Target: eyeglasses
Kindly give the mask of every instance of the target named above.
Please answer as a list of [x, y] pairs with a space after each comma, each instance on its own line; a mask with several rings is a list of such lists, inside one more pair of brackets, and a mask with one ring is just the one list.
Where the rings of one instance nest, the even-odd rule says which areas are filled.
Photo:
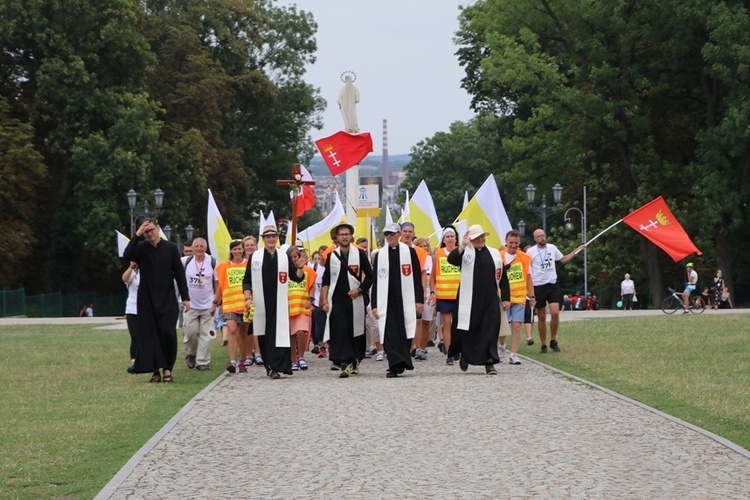
[[154, 232], [157, 231], [157, 228], [152, 228], [150, 229], [149, 229], [145, 231], [144, 232], [144, 233], [149, 234]]

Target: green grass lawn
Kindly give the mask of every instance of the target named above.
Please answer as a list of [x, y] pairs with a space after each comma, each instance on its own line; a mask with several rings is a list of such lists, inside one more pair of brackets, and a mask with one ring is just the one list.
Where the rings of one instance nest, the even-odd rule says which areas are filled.
[[634, 399], [717, 434], [750, 450], [750, 334], [748, 315], [713, 315], [709, 312], [698, 316], [667, 316], [588, 320], [561, 323], [559, 339], [562, 352], [540, 354], [538, 336], [534, 346], [523, 345], [520, 353]]
[[[98, 330], [89, 325], [0, 327], [0, 412], [0, 498], [93, 498], [130, 457], [194, 396], [213, 380], [224, 368], [225, 353], [217, 352], [213, 369], [205, 372], [187, 370], [179, 355], [174, 375], [176, 384], [148, 384], [150, 375], [127, 375], [129, 336], [126, 330]], [[219, 342], [213, 342], [217, 351], [221, 349]]]
[[[127, 375], [129, 336], [125, 330], [97, 330], [92, 325], [0, 327], [0, 498], [93, 498], [145, 442], [223, 370], [227, 352], [215, 341], [213, 369], [205, 373], [186, 369], [179, 354], [172, 385], [148, 383], [149, 375]], [[750, 331], [746, 315], [706, 315], [695, 316], [628, 318], [561, 323], [561, 353], [539, 354], [539, 344], [521, 347], [521, 353], [613, 390], [716, 433], [744, 447], [750, 448], [750, 343]]]

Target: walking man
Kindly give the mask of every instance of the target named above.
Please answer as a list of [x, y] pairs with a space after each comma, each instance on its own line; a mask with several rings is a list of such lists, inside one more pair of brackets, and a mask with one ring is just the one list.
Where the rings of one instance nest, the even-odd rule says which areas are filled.
[[376, 276], [372, 294], [372, 314], [378, 321], [378, 328], [388, 362], [387, 378], [395, 378], [406, 370], [414, 370], [410, 352], [411, 344], [417, 329], [418, 315], [422, 313], [424, 292], [420, 264], [416, 251], [411, 247], [399, 242], [401, 228], [398, 223], [392, 223], [385, 226], [384, 231], [386, 245], [377, 252], [374, 265]]
[[[177, 345], [176, 328], [179, 307], [175, 298], [174, 285], [175, 281], [181, 298], [183, 311], [187, 312], [191, 307], [184, 269], [180, 260], [180, 252], [176, 245], [160, 238], [157, 219], [149, 218], [143, 222], [123, 252], [124, 259], [137, 263], [140, 270], [141, 281], [138, 290], [138, 312], [137, 317], [140, 335], [133, 373], [153, 373], [150, 382], [173, 382], [172, 371], [177, 357]], [[159, 371], [163, 369], [163, 378]]]
[[372, 284], [372, 269], [367, 252], [352, 245], [354, 226], [342, 222], [336, 228], [338, 246], [330, 254], [326, 262], [321, 289], [321, 306], [328, 316], [324, 332], [324, 340], [329, 343], [328, 351], [330, 360], [341, 367], [339, 378], [346, 378], [353, 374], [358, 374], [358, 365], [364, 356], [366, 347], [365, 326], [366, 309], [369, 290]]
[[[505, 249], [500, 252], [510, 290], [510, 306], [507, 312], [508, 320], [511, 326], [511, 353], [509, 357], [509, 365], [521, 365], [517, 354], [521, 343], [522, 325], [525, 321], [525, 313], [527, 300], [533, 308], [535, 301], [530, 266], [530, 259], [528, 255], [519, 249], [521, 237], [517, 230], [511, 230], [505, 236]], [[500, 346], [501, 350], [505, 348], [506, 336], [500, 336]]]
[[299, 282], [304, 278], [303, 265], [297, 266], [289, 254], [277, 252], [276, 243], [279, 235], [274, 225], [264, 226], [261, 236], [263, 240], [263, 248], [253, 253], [248, 262], [243, 281], [243, 290], [246, 308], [255, 307], [253, 322], [255, 335], [259, 338], [261, 353], [268, 377], [273, 380], [281, 378], [281, 373], [292, 375], [289, 323], [288, 280]]
[[486, 237], [489, 233], [485, 232], [481, 225], [476, 224], [469, 227], [460, 246], [451, 251], [447, 262], [462, 269], [457, 299], [457, 312], [449, 355], [455, 357], [460, 354], [459, 365], [462, 371], [467, 371], [469, 365], [484, 365], [487, 375], [498, 375], [494, 365], [499, 362], [498, 349], [498, 338], [501, 320], [499, 291], [503, 299], [502, 308], [508, 309], [509, 288], [506, 274], [503, 271], [503, 264], [498, 250], [486, 246]]
[[181, 258], [190, 295], [190, 310], [184, 314], [184, 333], [183, 340], [185, 352], [185, 362], [188, 368], [192, 369], [198, 366], [202, 371], [209, 367], [211, 359], [211, 339], [210, 332], [214, 326], [213, 315], [216, 309], [214, 298], [215, 293], [214, 288], [216, 260], [206, 253], [207, 245], [205, 238], [194, 238], [192, 245], [193, 255]]
[[560, 309], [560, 299], [555, 262], [565, 264], [574, 258], [576, 254], [585, 248], [585, 244], [581, 245], [567, 255], [563, 255], [556, 246], [547, 243], [545, 231], [537, 228], [533, 235], [536, 245], [531, 247], [527, 252], [531, 260], [531, 272], [534, 288], [535, 305], [538, 318], [538, 327], [541, 344], [541, 353], [547, 353], [546, 312], [546, 307], [549, 303], [551, 319], [550, 323], [551, 337], [549, 347], [556, 352], [560, 352], [560, 348], [557, 340]]

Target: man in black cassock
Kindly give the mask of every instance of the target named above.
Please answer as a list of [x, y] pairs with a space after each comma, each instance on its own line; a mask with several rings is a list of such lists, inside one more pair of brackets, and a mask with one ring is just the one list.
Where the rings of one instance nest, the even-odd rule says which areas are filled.
[[[175, 297], [174, 282], [176, 281], [184, 312], [189, 310], [189, 297], [184, 269], [180, 260], [180, 252], [176, 245], [160, 238], [158, 222], [154, 219], [147, 219], [141, 225], [123, 252], [124, 259], [138, 263], [141, 275], [137, 298], [138, 311], [137, 318], [139, 329], [138, 349], [132, 373], [153, 373], [150, 382], [172, 382], [172, 370], [176, 361], [177, 349], [176, 325], [179, 313], [179, 306]], [[160, 373], [159, 369], [163, 369], [163, 379]]]
[[[331, 252], [326, 262], [320, 297], [321, 306], [328, 315], [328, 323], [326, 327], [329, 343], [328, 353], [331, 361], [341, 366], [339, 378], [345, 378], [358, 373], [358, 364], [363, 359], [366, 348], [366, 339], [364, 330], [368, 292], [372, 283], [372, 269], [367, 252], [351, 244], [354, 231], [354, 227], [346, 223], [337, 225], [337, 248]], [[328, 300], [332, 281], [334, 289]]]
[[[282, 374], [292, 375], [290, 337], [289, 327], [288, 290], [283, 291], [288, 300], [278, 305], [277, 294], [280, 280], [286, 288], [287, 279], [300, 283], [304, 278], [303, 266], [297, 267], [297, 264], [289, 253], [277, 251], [276, 244], [279, 235], [274, 225], [264, 226], [261, 236], [263, 240], [263, 248], [260, 248], [249, 257], [243, 283], [243, 290], [246, 308], [252, 305], [265, 311], [266, 324], [263, 330], [258, 329], [258, 320], [254, 321], [255, 329], [254, 334], [258, 337], [261, 354], [269, 379], [280, 379]], [[256, 272], [260, 270], [261, 284], [255, 283], [255, 287], [262, 286], [263, 300], [260, 304], [253, 301], [253, 266], [257, 266]], [[279, 259], [286, 259], [287, 273], [280, 271]], [[277, 315], [283, 314], [286, 320], [285, 327], [279, 324]], [[286, 337], [284, 345], [278, 341], [277, 335]]]
[[[374, 271], [376, 275], [372, 293], [372, 315], [377, 318], [382, 341], [389, 365], [386, 377], [395, 378], [406, 370], [413, 370], [413, 364], [410, 352], [412, 340], [415, 334], [417, 318], [422, 313], [424, 292], [421, 278], [422, 274], [418, 256], [415, 249], [399, 242], [401, 227], [396, 223], [386, 225], [383, 231], [387, 243], [375, 256]], [[413, 279], [413, 294], [403, 291], [410, 289], [403, 283], [402, 276]], [[379, 287], [387, 287], [386, 304], [378, 302], [383, 299], [385, 290], [381, 290], [379, 299]], [[407, 255], [411, 258], [401, 259], [402, 255]]]
[[[485, 238], [489, 233], [485, 232], [480, 225], [472, 225], [464, 236], [462, 244], [451, 252], [447, 259], [450, 264], [461, 267], [461, 279], [457, 299], [457, 307], [453, 314], [452, 334], [449, 356], [460, 356], [459, 365], [462, 371], [466, 371], [469, 365], [484, 365], [488, 375], [498, 375], [494, 365], [499, 362], [497, 346], [500, 327], [500, 296], [505, 310], [509, 307], [510, 290], [508, 281], [499, 252], [486, 246]], [[498, 297], [498, 287], [501, 295]]]

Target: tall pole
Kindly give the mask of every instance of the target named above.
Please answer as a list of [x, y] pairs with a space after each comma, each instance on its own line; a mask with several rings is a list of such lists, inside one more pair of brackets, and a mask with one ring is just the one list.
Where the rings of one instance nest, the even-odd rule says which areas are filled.
[[[586, 185], [583, 188], [583, 213], [582, 236], [583, 242], [586, 243], [587, 241], [587, 198]], [[586, 297], [588, 291], [587, 263], [587, 246], [584, 249], [584, 292]]]
[[546, 234], [547, 211], [547, 209], [546, 194], [543, 194], [542, 197], [541, 211], [542, 217], [542, 224], [544, 233]]

